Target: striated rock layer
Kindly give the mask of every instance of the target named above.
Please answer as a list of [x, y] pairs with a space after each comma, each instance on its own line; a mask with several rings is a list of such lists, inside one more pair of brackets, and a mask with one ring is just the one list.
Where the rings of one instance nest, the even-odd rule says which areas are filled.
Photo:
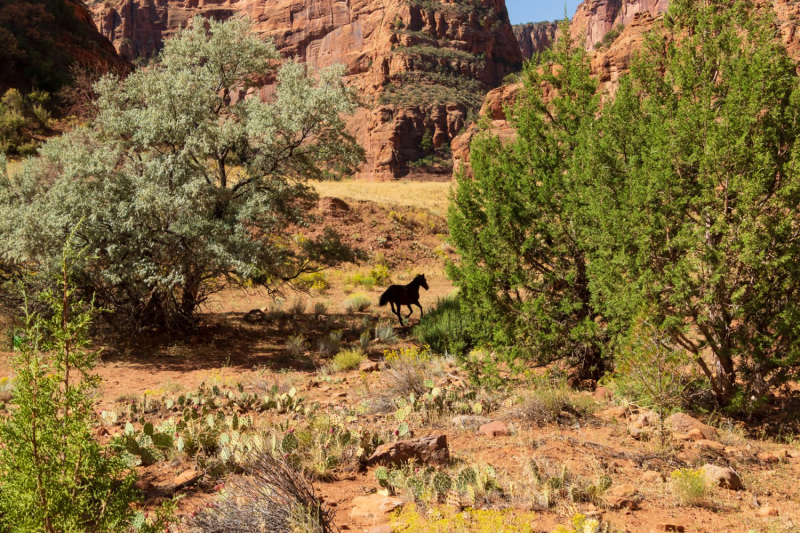
[[633, 23], [637, 14], [646, 12], [655, 17], [666, 12], [669, 4], [668, 0], [584, 0], [578, 7], [570, 25], [571, 34], [576, 41], [583, 42], [588, 51], [595, 49], [597, 44], [602, 42], [605, 36], [614, 29], [620, 29]]
[[[373, 0], [181, 0], [94, 0], [90, 6], [100, 32], [111, 40], [121, 55], [129, 58], [152, 57], [168, 38], [198, 15], [222, 19], [242, 13], [254, 20], [254, 31], [274, 41], [284, 56], [298, 58], [316, 68], [343, 62], [348, 68], [348, 82], [363, 94], [368, 107], [361, 110], [350, 122], [351, 131], [366, 150], [367, 159], [359, 176], [370, 179], [393, 179], [410, 173], [409, 163], [428, 155], [420, 146], [424, 136], [429, 135], [435, 148], [444, 148], [463, 128], [469, 114], [478, 110], [487, 91], [501, 84], [504, 77], [520, 68], [522, 59], [519, 46], [508, 19], [504, 0], [392, 0], [377, 2]], [[270, 87], [262, 89], [263, 97], [269, 95]]]
[[540, 53], [551, 47], [556, 38], [558, 27], [558, 22], [538, 22], [516, 25], [513, 26], [514, 33], [519, 43], [522, 55], [525, 60], [529, 60], [535, 54]]

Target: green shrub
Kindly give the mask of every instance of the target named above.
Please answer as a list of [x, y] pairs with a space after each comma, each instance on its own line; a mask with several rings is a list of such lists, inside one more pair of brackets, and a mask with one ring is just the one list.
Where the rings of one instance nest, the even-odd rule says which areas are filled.
[[123, 458], [109, 449], [105, 451], [93, 437], [94, 407], [94, 391], [100, 382], [100, 377], [92, 373], [98, 353], [88, 350], [88, 332], [91, 322], [91, 308], [76, 299], [68, 281], [70, 266], [75, 259], [66, 247], [62, 260], [62, 291], [42, 295], [48, 310], [47, 317], [29, 314], [26, 318], [25, 335], [14, 356], [12, 365], [16, 374], [10, 415], [0, 420], [0, 517], [1, 529], [9, 531], [44, 531], [50, 533], [65, 531], [123, 531], [137, 524], [139, 531], [163, 531], [170, 521], [170, 506], [160, 510], [155, 522], [148, 522], [130, 507], [138, 498], [134, 487], [136, 478]]
[[533, 383], [523, 400], [518, 410], [519, 415], [528, 420], [541, 424], [554, 422], [565, 413], [578, 418], [591, 414], [597, 406], [594, 400], [569, 388], [565, 382], [560, 382], [553, 383], [548, 380], [543, 380]]
[[363, 312], [367, 310], [371, 305], [371, 301], [369, 297], [363, 294], [356, 294], [347, 299], [345, 303], [345, 309], [348, 314], [351, 314], [355, 312]]
[[443, 298], [438, 300], [435, 307], [424, 315], [414, 332], [419, 342], [430, 347], [433, 352], [440, 354], [447, 354], [457, 356], [462, 356], [475, 346], [475, 340], [470, 331], [471, 321], [467, 311], [461, 308], [460, 299], [456, 296]]
[[620, 396], [625, 397], [641, 405], [649, 406], [658, 411], [662, 418], [665, 414], [689, 403], [690, 387], [700, 383], [700, 377], [688, 353], [684, 350], [672, 346], [666, 333], [650, 324], [645, 319], [638, 319], [631, 327], [628, 333], [620, 343], [616, 352], [614, 373], [605, 379]]
[[696, 506], [705, 503], [710, 492], [710, 486], [706, 477], [702, 470], [691, 469], [687, 468], [673, 471], [670, 475], [673, 493], [676, 498], [681, 505]]
[[347, 349], [339, 352], [334, 358], [329, 366], [329, 369], [334, 372], [346, 371], [358, 368], [361, 363], [366, 359], [366, 355], [359, 349]]
[[330, 286], [326, 272], [319, 272], [305, 273], [298, 277], [296, 284], [301, 288], [305, 290], [312, 290], [319, 293], [324, 293]]

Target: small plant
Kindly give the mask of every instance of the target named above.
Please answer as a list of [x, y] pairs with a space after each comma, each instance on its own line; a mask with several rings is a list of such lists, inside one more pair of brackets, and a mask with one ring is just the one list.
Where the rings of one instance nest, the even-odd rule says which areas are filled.
[[306, 351], [307, 346], [305, 337], [302, 335], [295, 335], [288, 338], [285, 345], [285, 350], [288, 357], [292, 359], [296, 359], [302, 356]]
[[366, 352], [369, 348], [371, 341], [371, 337], [370, 332], [367, 330], [361, 333], [359, 339], [359, 346], [362, 351]]
[[366, 355], [359, 349], [347, 349], [339, 352], [334, 358], [329, 366], [330, 370], [334, 372], [339, 372], [358, 368], [361, 363], [366, 360]]
[[461, 309], [460, 300], [456, 297], [450, 297], [439, 300], [434, 308], [424, 315], [419, 324], [413, 331], [420, 343], [430, 347], [435, 353], [461, 356], [474, 347], [475, 342], [470, 330], [470, 320], [465, 310]]
[[393, 344], [397, 342], [398, 338], [393, 326], [390, 321], [380, 321], [375, 327], [375, 338], [381, 342], [387, 344]]
[[328, 308], [327, 303], [320, 301], [316, 301], [313, 306], [314, 314], [317, 317], [327, 314]]
[[541, 424], [554, 422], [565, 413], [576, 418], [580, 418], [590, 414], [596, 407], [595, 402], [586, 396], [577, 393], [569, 388], [566, 383], [560, 381], [554, 382], [547, 380], [541, 380], [533, 384], [518, 410], [519, 414], [526, 419]]
[[339, 352], [341, 344], [341, 339], [343, 334], [343, 330], [333, 330], [327, 335], [320, 339], [318, 344], [319, 352], [322, 357], [329, 357]]
[[710, 492], [710, 486], [704, 473], [702, 470], [686, 468], [673, 471], [670, 475], [673, 493], [680, 504], [690, 506], [699, 506], [705, 503]]
[[367, 310], [371, 306], [371, 302], [370, 298], [365, 295], [361, 294], [357, 294], [352, 296], [346, 300], [345, 305], [345, 309], [348, 314], [351, 314], [355, 312], [363, 312]]
[[326, 272], [319, 271], [321, 272], [316, 272], [303, 274], [299, 277], [296, 283], [301, 289], [314, 291], [320, 294], [324, 293], [330, 286]]
[[332, 522], [333, 514], [316, 495], [313, 488], [300, 473], [268, 452], [261, 452], [254, 455], [244, 469], [247, 475], [230, 478], [219, 502], [204, 509], [193, 518], [192, 525], [202, 531], [214, 532], [219, 531], [300, 531], [318, 533], [332, 533], [337, 531]]
[[292, 303], [288, 310], [289, 313], [294, 316], [301, 315], [305, 312], [307, 306], [306, 301], [299, 297], [297, 297]]

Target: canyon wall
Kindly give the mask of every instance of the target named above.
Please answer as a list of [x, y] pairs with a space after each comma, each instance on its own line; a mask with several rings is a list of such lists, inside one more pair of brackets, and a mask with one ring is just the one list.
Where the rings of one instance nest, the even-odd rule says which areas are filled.
[[108, 39], [100, 34], [87, 7], [79, 0], [65, 0], [46, 2], [39, 0], [0, 0], [0, 95], [11, 87], [27, 92], [34, 88], [55, 91], [71, 80], [70, 69], [75, 64], [87, 65], [96, 70], [104, 71], [113, 68], [123, 69], [125, 65]]
[[[198, 15], [222, 19], [238, 14], [250, 17], [258, 34], [273, 40], [284, 56], [298, 58], [316, 68], [343, 62], [348, 68], [348, 83], [357, 88], [364, 97], [367, 106], [349, 121], [351, 131], [366, 150], [367, 161], [362, 167], [359, 177], [370, 179], [393, 179], [409, 174], [412, 168], [409, 164], [428, 155], [420, 146], [423, 136], [430, 135], [436, 148], [445, 148], [464, 126], [468, 116], [479, 109], [486, 92], [499, 85], [507, 74], [519, 70], [522, 60], [519, 45], [509, 22], [504, 0], [335, 0], [323, 2], [318, 0], [95, 0], [89, 4], [100, 32], [108, 38], [122, 55], [131, 59], [154, 56], [168, 38]], [[450, 173], [450, 167], [426, 169], [431, 172]], [[266, 97], [269, 87], [262, 89]]]
[[540, 53], [551, 47], [555, 40], [558, 29], [558, 22], [539, 22], [515, 25], [513, 27], [514, 33], [519, 43], [522, 55], [525, 60], [529, 60], [535, 54]]
[[570, 25], [570, 30], [574, 39], [583, 43], [587, 50], [594, 50], [609, 32], [632, 24], [637, 14], [647, 12], [654, 17], [667, 11], [669, 0], [585, 0], [578, 7]]

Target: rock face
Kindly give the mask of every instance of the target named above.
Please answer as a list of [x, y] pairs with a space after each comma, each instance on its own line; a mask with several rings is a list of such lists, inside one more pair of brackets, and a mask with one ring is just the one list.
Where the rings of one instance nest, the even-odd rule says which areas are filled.
[[[448, 145], [464, 126], [469, 111], [477, 111], [487, 91], [498, 86], [506, 75], [519, 69], [522, 61], [519, 45], [508, 20], [504, 0], [436, 0], [432, 2], [393, 0], [382, 2], [363, 0], [322, 2], [315, 0], [94, 0], [90, 5], [100, 31], [111, 40], [122, 55], [131, 58], [152, 56], [163, 46], [163, 42], [197, 15], [221, 20], [240, 13], [250, 17], [258, 34], [272, 39], [284, 56], [298, 58], [316, 68], [342, 63], [348, 67], [348, 83], [363, 95], [367, 106], [349, 121], [350, 130], [365, 149], [367, 160], [361, 170], [361, 178], [388, 179], [404, 176], [412, 170], [408, 163], [431, 154], [420, 147], [423, 137], [430, 136], [435, 150]], [[269, 88], [263, 88], [262, 97], [269, 96]]]
[[61, 0], [49, 2], [37, 2], [32, 0], [0, 1], [0, 95], [10, 88], [22, 89], [25, 93], [33, 87], [33, 78], [37, 79], [36, 87], [53, 92], [70, 79], [70, 66], [76, 64], [89, 66], [93, 69], [103, 72], [115, 67], [124, 71], [125, 65], [110, 42], [99, 32], [86, 6], [79, 0]]
[[516, 25], [513, 26], [513, 31], [518, 40], [523, 58], [529, 60], [535, 54], [540, 53], [551, 47], [556, 38], [558, 27], [558, 22], [539, 22]]
[[579, 5], [570, 25], [571, 36], [579, 42], [583, 42], [588, 51], [595, 49], [597, 44], [602, 42], [607, 33], [614, 29], [627, 26], [633, 23], [637, 14], [647, 12], [654, 16], [667, 12], [669, 0], [586, 0]]

